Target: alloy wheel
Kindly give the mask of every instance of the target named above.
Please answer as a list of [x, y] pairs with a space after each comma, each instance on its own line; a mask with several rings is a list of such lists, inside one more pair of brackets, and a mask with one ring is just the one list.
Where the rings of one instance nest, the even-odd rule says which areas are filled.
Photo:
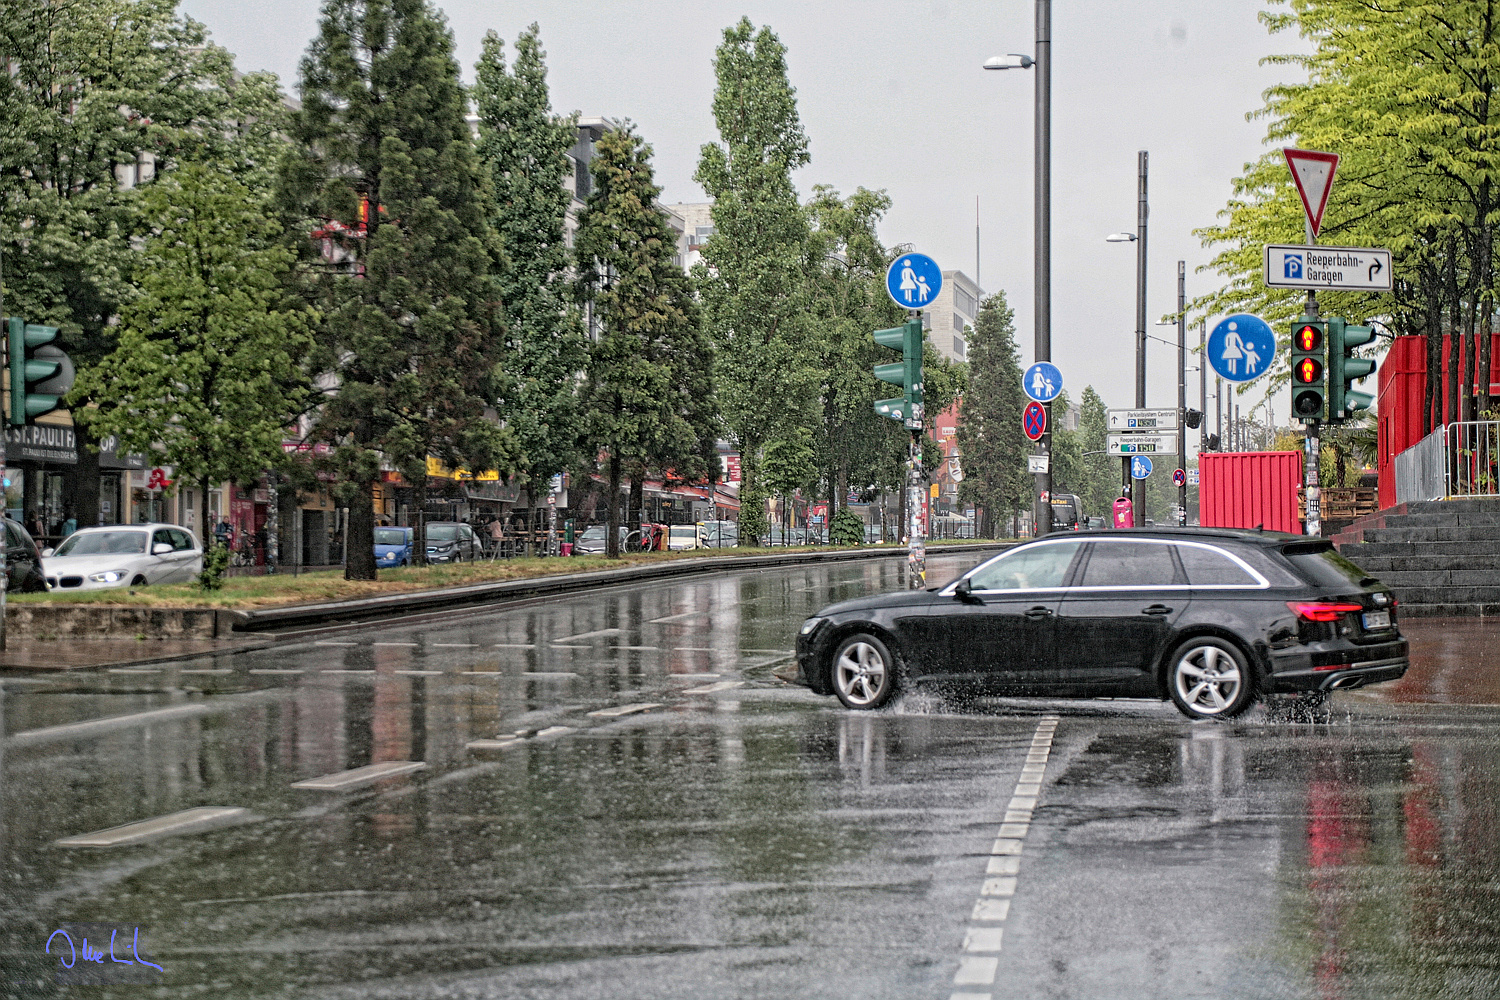
[[1210, 641], [1198, 641], [1190, 644], [1178, 652], [1173, 669], [1172, 681], [1174, 700], [1184, 713], [1199, 718], [1225, 717], [1237, 714], [1246, 705], [1248, 688], [1240, 658], [1222, 644]]
[[857, 636], [843, 644], [836, 657], [834, 667], [834, 682], [837, 695], [847, 707], [859, 709], [877, 708], [887, 700], [893, 688], [890, 656], [883, 644], [869, 636]]

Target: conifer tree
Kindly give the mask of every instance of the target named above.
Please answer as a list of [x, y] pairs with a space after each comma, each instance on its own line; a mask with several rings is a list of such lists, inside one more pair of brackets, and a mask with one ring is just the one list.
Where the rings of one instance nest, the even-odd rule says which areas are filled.
[[726, 421], [742, 452], [741, 537], [756, 537], [764, 528], [764, 491], [757, 480], [761, 446], [793, 426], [813, 424], [818, 378], [807, 342], [804, 264], [809, 227], [791, 179], [791, 172], [809, 162], [808, 143], [797, 112], [795, 91], [788, 82], [784, 46], [769, 28], [756, 29], [747, 17], [725, 31], [714, 62], [717, 83], [712, 110], [722, 142], [703, 145], [695, 178], [713, 201], [714, 233], [703, 250], [704, 263], [697, 272], [706, 321], [719, 351], [718, 387]]
[[[333, 462], [344, 483], [350, 514], [346, 578], [373, 579], [373, 489], [383, 459], [394, 463], [413, 487], [413, 505], [425, 505], [429, 455], [452, 469], [493, 470], [507, 462], [505, 438], [485, 412], [495, 395], [495, 373], [503, 352], [503, 323], [491, 267], [500, 250], [491, 228], [486, 182], [472, 143], [451, 32], [425, 0], [324, 0], [319, 31], [301, 65], [301, 106], [291, 129], [297, 148], [282, 172], [287, 207], [303, 216], [301, 233], [316, 225], [346, 249], [348, 261], [320, 268], [309, 289], [324, 318], [320, 363], [334, 384], [321, 410], [316, 436], [333, 444]], [[419, 521], [415, 552], [425, 552]]]
[[714, 447], [716, 424], [712, 387], [712, 346], [704, 334], [690, 282], [673, 259], [676, 240], [656, 202], [661, 189], [654, 183], [649, 148], [629, 125], [601, 137], [591, 167], [594, 183], [575, 238], [580, 296], [592, 303], [603, 330], [591, 349], [583, 393], [583, 440], [607, 454], [608, 555], [618, 557], [621, 478], [626, 467], [669, 471], [687, 480], [711, 477], [716, 470]]
[[963, 398], [957, 435], [965, 478], [960, 486], [960, 498], [984, 510], [987, 532], [992, 535], [1001, 524], [997, 519], [1016, 513], [1030, 494], [1026, 466], [1026, 442], [1019, 418], [1025, 403], [1018, 349], [1015, 342], [1014, 315], [1002, 290], [983, 302], [968, 344], [968, 385]]
[[519, 454], [517, 466], [530, 497], [552, 476], [571, 466], [578, 440], [577, 375], [586, 366], [587, 346], [568, 284], [570, 254], [564, 238], [565, 217], [571, 196], [563, 184], [571, 165], [567, 152], [577, 139], [575, 116], [559, 117], [552, 113], [538, 28], [534, 23], [517, 38], [515, 64], [507, 71], [503, 40], [492, 31], [485, 36], [474, 91], [479, 120], [479, 155], [489, 175], [494, 195], [492, 222], [507, 253], [496, 277], [507, 315], [509, 352], [506, 357], [500, 409], [507, 427], [515, 436]]

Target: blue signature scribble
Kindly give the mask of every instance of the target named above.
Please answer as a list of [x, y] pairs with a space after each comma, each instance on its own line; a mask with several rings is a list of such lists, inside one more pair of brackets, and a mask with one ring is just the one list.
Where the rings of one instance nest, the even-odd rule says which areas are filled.
[[[70, 970], [74, 969], [80, 958], [85, 962], [105, 964], [105, 952], [90, 945], [88, 937], [82, 936], [81, 956], [72, 936], [67, 929], [60, 928], [53, 931], [47, 940], [45, 951], [50, 955], [53, 944], [60, 935], [67, 944], [67, 955], [63, 951], [63, 944], [58, 941], [58, 957], [63, 969]], [[132, 939], [129, 953], [133, 958], [121, 958], [116, 951], [116, 942], [119, 929], [101, 925], [70, 925], [76, 931], [91, 929], [97, 933], [107, 928], [110, 934], [108, 953], [108, 963], [130, 966], [139, 965], [146, 966], [161, 972], [163, 967], [139, 955], [139, 927], [133, 927]]]

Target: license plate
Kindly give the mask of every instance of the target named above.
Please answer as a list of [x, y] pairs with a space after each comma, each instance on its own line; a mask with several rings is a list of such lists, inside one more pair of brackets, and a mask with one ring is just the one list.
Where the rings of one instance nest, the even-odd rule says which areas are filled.
[[1390, 627], [1390, 611], [1374, 611], [1363, 613], [1362, 618], [1363, 627], [1367, 630], [1385, 629]]

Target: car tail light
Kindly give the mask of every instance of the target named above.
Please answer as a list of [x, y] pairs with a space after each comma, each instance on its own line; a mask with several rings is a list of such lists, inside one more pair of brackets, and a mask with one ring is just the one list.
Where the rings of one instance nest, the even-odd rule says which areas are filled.
[[1287, 601], [1287, 606], [1303, 620], [1318, 622], [1336, 622], [1346, 613], [1363, 611], [1362, 605], [1349, 603], [1320, 603]]

